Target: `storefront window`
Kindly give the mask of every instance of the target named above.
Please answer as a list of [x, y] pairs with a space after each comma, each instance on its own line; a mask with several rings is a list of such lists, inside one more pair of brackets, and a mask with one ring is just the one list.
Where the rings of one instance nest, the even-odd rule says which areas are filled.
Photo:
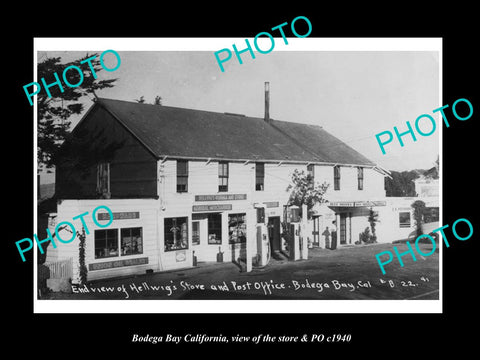
[[188, 248], [188, 217], [179, 217], [177, 218], [164, 218], [164, 231], [165, 247], [165, 251], [170, 251], [184, 249]]
[[246, 214], [230, 214], [228, 218], [229, 234], [229, 244], [242, 243], [246, 243]]
[[208, 214], [208, 244], [221, 244], [222, 242], [222, 231], [221, 218], [221, 214], [214, 213], [212, 214]]
[[121, 229], [121, 247], [122, 255], [127, 255], [142, 254], [143, 252], [142, 228], [138, 227], [139, 228], [125, 228]]
[[118, 233], [118, 229], [106, 229], [104, 230], [95, 230], [94, 234], [95, 252], [95, 259], [101, 258], [114, 257], [119, 255]]
[[400, 228], [407, 228], [411, 227], [411, 221], [410, 212], [400, 212], [399, 215], [399, 224]]

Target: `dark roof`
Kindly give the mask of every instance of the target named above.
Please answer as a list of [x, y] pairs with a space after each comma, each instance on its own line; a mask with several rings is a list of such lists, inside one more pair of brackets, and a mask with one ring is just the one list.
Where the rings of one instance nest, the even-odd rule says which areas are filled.
[[313, 152], [320, 158], [322, 162], [333, 163], [347, 164], [370, 165], [374, 166], [375, 164], [367, 158], [337, 138], [326, 131], [321, 126], [274, 120], [271, 124], [284, 133], [289, 135], [296, 140], [301, 142], [301, 146]]
[[158, 158], [165, 156], [174, 157], [252, 160], [279, 161], [321, 162], [375, 166], [375, 164], [318, 126], [272, 120], [267, 124], [263, 118], [249, 117], [242, 115], [146, 104], [101, 98], [96, 101], [108, 111], [130, 131]]

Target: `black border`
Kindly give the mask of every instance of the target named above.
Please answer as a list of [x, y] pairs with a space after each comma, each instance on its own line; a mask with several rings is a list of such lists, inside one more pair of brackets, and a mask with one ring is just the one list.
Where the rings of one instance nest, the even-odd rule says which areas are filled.
[[[408, 356], [422, 353], [430, 355], [445, 348], [468, 349], [475, 344], [475, 324], [468, 321], [475, 313], [476, 270], [478, 243], [478, 216], [475, 211], [477, 178], [475, 128], [480, 110], [477, 85], [474, 93], [474, 77], [478, 80], [475, 28], [478, 23], [474, 18], [475, 9], [469, 5], [458, 3], [425, 8], [403, 2], [378, 7], [364, 3], [353, 5], [342, 3], [335, 9], [325, 7], [324, 3], [314, 3], [295, 10], [292, 3], [267, 5], [264, 12], [245, 3], [212, 5], [202, 4], [197, 10], [187, 3], [177, 12], [167, 5], [105, 4], [75, 4], [72, 10], [65, 6], [55, 10], [46, 4], [38, 9], [29, 8], [18, 12], [18, 32], [5, 28], [9, 52], [4, 52], [4, 71], [9, 74], [3, 106], [9, 113], [4, 119], [4, 191], [9, 195], [4, 205], [5, 250], [4, 281], [5, 297], [15, 305], [12, 321], [8, 321], [7, 344], [19, 352], [23, 343], [40, 355], [54, 354], [51, 349], [68, 349], [89, 356], [122, 354], [126, 349], [133, 349], [140, 356], [147, 352], [161, 356], [181, 355], [186, 345], [158, 344], [131, 344], [132, 333], [155, 335], [197, 333], [252, 336], [269, 333], [273, 335], [297, 335], [317, 333], [351, 333], [351, 343], [323, 344], [293, 343], [302, 349], [315, 350], [311, 355], [339, 354], [346, 350], [353, 350], [360, 356], [388, 356], [398, 353]], [[25, 264], [20, 261], [14, 241], [33, 235], [33, 109], [26, 104], [22, 86], [33, 80], [33, 37], [250, 37], [300, 15], [308, 17], [313, 25], [312, 37], [443, 37], [443, 104], [451, 104], [459, 98], [468, 98], [474, 107], [474, 117], [464, 122], [452, 120], [450, 128], [443, 128], [443, 224], [451, 224], [459, 218], [468, 218], [475, 228], [474, 237], [464, 242], [453, 240], [449, 249], [444, 248], [444, 314], [438, 314], [184, 314], [33, 314], [32, 287], [33, 257], [28, 255]], [[210, 355], [232, 356], [226, 350], [239, 348], [231, 343], [226, 347], [222, 345], [190, 345], [197, 354], [208, 349]], [[253, 355], [260, 345], [242, 344], [246, 356]], [[284, 344], [264, 345], [271, 353], [284, 350]], [[97, 346], [100, 337], [103, 345]]]

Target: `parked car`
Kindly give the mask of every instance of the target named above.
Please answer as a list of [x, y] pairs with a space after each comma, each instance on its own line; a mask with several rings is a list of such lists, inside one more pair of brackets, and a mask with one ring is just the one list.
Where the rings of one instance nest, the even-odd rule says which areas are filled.
[[[433, 230], [435, 230], [439, 228], [439, 223], [440, 222], [436, 221], [434, 222], [426, 223], [422, 224], [422, 232], [423, 234], [427, 234], [434, 238], [436, 242], [440, 239], [439, 238], [438, 232], [433, 232]], [[415, 241], [417, 237], [417, 234], [416, 229], [409, 234], [408, 239], [410, 242]]]

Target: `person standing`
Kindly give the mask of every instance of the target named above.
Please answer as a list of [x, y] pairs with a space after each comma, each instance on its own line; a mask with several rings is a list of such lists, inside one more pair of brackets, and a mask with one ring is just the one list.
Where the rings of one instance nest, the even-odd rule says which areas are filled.
[[325, 247], [326, 249], [330, 248], [330, 232], [328, 226], [327, 226], [325, 230], [322, 234], [325, 238]]
[[335, 220], [333, 221], [332, 222], [332, 241], [331, 249], [334, 250], [337, 248], [337, 229], [336, 222]]

